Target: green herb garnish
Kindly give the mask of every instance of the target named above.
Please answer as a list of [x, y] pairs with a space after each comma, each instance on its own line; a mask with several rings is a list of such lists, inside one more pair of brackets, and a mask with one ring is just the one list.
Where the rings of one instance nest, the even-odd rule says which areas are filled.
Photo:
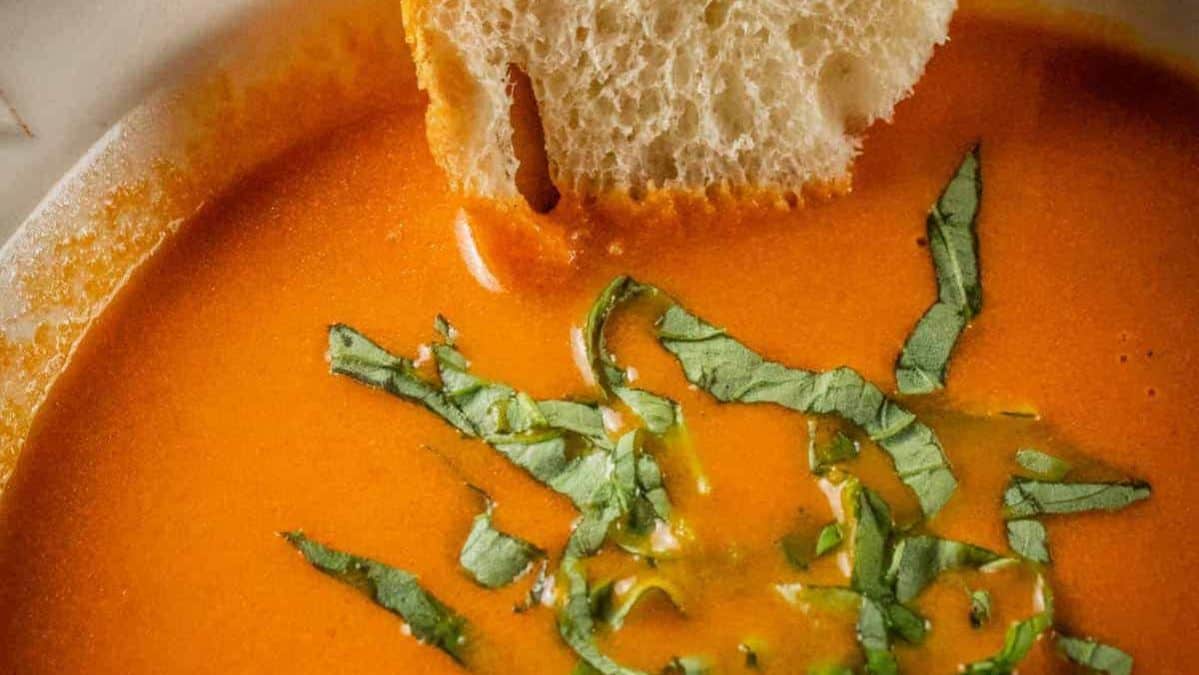
[[1010, 675], [1027, 655], [1038, 637], [1053, 625], [1053, 599], [1052, 592], [1043, 578], [1039, 577], [1038, 582], [1043, 609], [1030, 617], [1011, 624], [1006, 632], [1004, 643], [1000, 651], [993, 657], [967, 665], [963, 672], [972, 675]]
[[879, 667], [883, 673], [895, 659], [884, 658], [879, 649], [889, 650], [889, 637], [879, 640], [876, 623], [881, 620], [885, 635], [896, 634], [909, 643], [917, 644], [922, 641], [926, 632], [926, 620], [897, 601], [894, 587], [888, 573], [891, 565], [893, 525], [889, 507], [883, 499], [867, 488], [858, 485], [852, 488], [853, 508], [853, 559], [850, 583], [851, 588], [863, 596], [859, 617], [858, 636], [868, 663], [868, 670]]
[[780, 538], [779, 544], [788, 562], [798, 569], [806, 570], [815, 559], [837, 548], [844, 540], [844, 531], [840, 523], [834, 522], [823, 525], [817, 529], [812, 522], [808, 521], [799, 527]]
[[380, 606], [402, 618], [417, 639], [440, 649], [458, 662], [462, 662], [467, 644], [467, 621], [421, 587], [416, 576], [405, 571], [368, 559], [331, 549], [305, 536], [301, 531], [283, 533], [283, 537], [303, 554], [304, 558], [320, 571], [362, 592]]
[[888, 625], [891, 631], [909, 644], [917, 645], [923, 642], [928, 629], [928, 621], [923, 617], [905, 605], [896, 602], [892, 602], [884, 606], [887, 617]]
[[1011, 480], [1003, 495], [1005, 518], [1017, 519], [1050, 514], [1069, 514], [1096, 510], [1117, 511], [1150, 496], [1152, 487], [1142, 481], [1129, 481], [1109, 483], [1068, 483], [1033, 480], [1016, 477]]
[[541, 605], [546, 590], [552, 587], [554, 581], [553, 576], [549, 574], [549, 565], [548, 560], [543, 559], [539, 565], [537, 573], [531, 586], [523, 599], [512, 608], [515, 613], [523, 613]]
[[972, 627], [978, 629], [990, 621], [992, 610], [992, 602], [990, 593], [984, 589], [970, 591], [970, 605], [969, 620]]
[[822, 611], [851, 612], [855, 613], [859, 610], [861, 599], [861, 594], [848, 588], [836, 586], [826, 586], [794, 583], [796, 584], [779, 584], [775, 586], [775, 590], [787, 603], [805, 609], [810, 608]]
[[603, 675], [645, 675], [638, 671], [622, 666], [600, 651], [594, 640], [595, 624], [588, 581], [579, 559], [568, 555], [562, 562], [561, 569], [568, 583], [566, 602], [559, 612], [558, 625], [560, 635], [567, 644], [587, 665]]
[[921, 394], [943, 389], [949, 358], [958, 338], [970, 320], [981, 310], [982, 296], [979, 274], [976, 224], [982, 189], [978, 149], [976, 145], [965, 157], [930, 212], [927, 221], [927, 234], [938, 286], [938, 299], [919, 320], [906, 342], [896, 364], [895, 374], [899, 392], [906, 394]]
[[874, 600], [889, 599], [893, 594], [886, 578], [889, 565], [890, 539], [893, 527], [889, 507], [876, 493], [864, 487], [858, 487], [854, 500], [853, 559], [850, 583], [851, 588]]
[[1057, 646], [1060, 652], [1068, 659], [1093, 671], [1110, 675], [1131, 675], [1134, 663], [1131, 656], [1118, 648], [1098, 642], [1092, 639], [1082, 639], [1070, 637], [1059, 633], [1057, 639]]
[[863, 649], [866, 659], [866, 671], [872, 675], [898, 675], [898, 664], [891, 649], [887, 619], [880, 604], [863, 595], [857, 626], [857, 638]]
[[475, 581], [486, 588], [498, 588], [509, 584], [529, 570], [536, 559], [544, 556], [544, 551], [528, 542], [495, 529], [492, 524], [493, 501], [484, 494], [486, 505], [485, 511], [475, 517], [471, 529], [459, 555], [459, 562]]
[[613, 601], [619, 599], [618, 603], [611, 606], [609, 611], [605, 612], [603, 618], [613, 630], [619, 630], [630, 613], [640, 602], [648, 596], [656, 594], [665, 597], [677, 610], [682, 611], [682, 593], [671, 581], [659, 576], [654, 576], [638, 582], [629, 590], [621, 594], [620, 598], [613, 597]]
[[1026, 656], [1039, 636], [1050, 627], [1052, 620], [1047, 614], [1039, 613], [1032, 617], [1012, 624], [1006, 632], [1004, 644], [999, 653], [990, 658], [967, 665], [963, 672], [972, 675], [1010, 675]]
[[1008, 543], [1012, 551], [1024, 558], [1042, 563], [1052, 562], [1048, 547], [1048, 537], [1046, 529], [1042, 523], [1035, 519], [1010, 520], [1005, 524]]
[[834, 522], [826, 525], [822, 528], [817, 538], [815, 549], [815, 554], [818, 558], [837, 548], [843, 542], [843, 530], [839, 523]]
[[1038, 479], [1049, 481], [1060, 481], [1071, 471], [1072, 467], [1068, 462], [1031, 448], [1017, 450], [1015, 462]]
[[622, 304], [640, 296], [656, 296], [659, 292], [655, 287], [641, 284], [626, 276], [616, 278], [601, 292], [588, 313], [584, 327], [584, 337], [588, 362], [594, 379], [603, 391], [617, 397], [642, 419], [648, 430], [661, 435], [682, 421], [681, 413], [676, 403], [662, 396], [628, 386], [628, 374], [617, 365], [613, 356], [607, 351], [605, 339], [606, 324], [613, 311]]
[[341, 324], [335, 324], [328, 329], [328, 354], [331, 372], [348, 376], [366, 385], [383, 390], [395, 396], [421, 404], [466, 435], [476, 436], [477, 432], [474, 425], [446, 396], [436, 385], [425, 380], [416, 370], [411, 360], [392, 355], [351, 327]]
[[[408, 359], [392, 355], [350, 327], [336, 324], [329, 331], [329, 355], [332, 371], [382, 389], [402, 399], [420, 403], [469, 436], [480, 438], [542, 483], [570, 498], [583, 512], [600, 511], [590, 517], [593, 527], [613, 493], [608, 479], [614, 471], [614, 447], [606, 433], [598, 406], [562, 400], [537, 401], [505, 384], [490, 381], [473, 374], [465, 357], [449, 342], [433, 345], [440, 383], [423, 378]], [[661, 472], [652, 456], [643, 453], [631, 458], [637, 496], [647, 501], [656, 517], [668, 518], [669, 502], [661, 484]], [[440, 331], [446, 336], [456, 334], [442, 317]]]
[[949, 570], [965, 568], [977, 568], [997, 560], [1001, 557], [986, 549], [962, 542], [929, 536], [917, 536], [901, 539], [895, 547], [887, 577], [894, 583], [896, 599], [900, 602], [907, 602], [913, 599], [942, 573]]
[[810, 470], [815, 475], [825, 475], [833, 465], [854, 459], [858, 456], [860, 449], [858, 444], [842, 431], [838, 430], [827, 436], [823, 435], [821, 427], [816, 420], [808, 420], [808, 454]]
[[926, 517], [932, 517], [952, 495], [957, 484], [941, 446], [932, 430], [917, 420], [914, 415], [896, 404], [854, 370], [844, 367], [819, 373], [787, 367], [765, 359], [725, 333], [676, 304], [669, 307], [659, 320], [658, 333], [660, 343], [678, 359], [688, 380], [722, 402], [771, 403], [806, 414], [834, 414], [860, 427], [890, 455], [900, 479], [914, 491]]
[[[328, 333], [331, 370], [431, 410], [467, 437], [480, 439], [543, 484], [569, 498], [579, 510], [556, 577], [568, 590], [558, 612], [558, 632], [580, 660], [576, 673], [642, 675], [605, 655], [595, 642], [599, 630], [618, 630], [639, 601], [656, 592], [682, 608], [682, 595], [665, 577], [650, 574], [619, 594], [612, 582], [591, 584], [585, 562], [611, 539], [618, 547], [653, 561], [648, 535], [671, 519], [672, 509], [657, 460], [643, 447], [648, 434], [686, 438], [682, 412], [676, 401], [629, 385], [633, 379], [606, 348], [604, 333], [608, 321], [619, 306], [638, 299], [651, 300], [660, 311], [654, 326], [659, 343], [677, 359], [688, 381], [722, 402], [771, 403], [809, 416], [809, 463], [817, 476], [859, 455], [858, 439], [868, 438], [889, 455], [900, 479], [914, 492], [926, 519], [938, 513], [958, 485], [935, 432], [848, 366], [822, 372], [792, 368], [769, 360], [687, 310], [657, 288], [620, 276], [604, 289], [587, 316], [584, 334], [589, 368], [604, 400], [618, 400], [645, 424], [613, 441], [598, 405], [564, 400], [539, 401], [509, 385], [478, 376], [457, 346], [458, 332], [439, 314], [434, 324], [441, 341], [431, 345], [436, 374], [390, 353], [350, 327], [335, 324]], [[846, 522], [825, 524], [815, 536], [787, 535], [783, 549], [800, 567], [848, 542], [853, 554], [849, 589], [781, 584], [778, 591], [791, 602], [857, 610], [856, 630], [869, 674], [899, 673], [892, 639], [919, 645], [929, 629], [928, 621], [906, 605], [946, 571], [1014, 561], [972, 544], [898, 530], [886, 501], [851, 476], [845, 492]], [[895, 365], [899, 391], [905, 394], [929, 393], [944, 387], [949, 358], [962, 331], [981, 308], [976, 225], [981, 188], [977, 147], [969, 153], [929, 214], [928, 235], [938, 283], [938, 299], [917, 323]], [[1149, 496], [1149, 485], [1139, 481], [1066, 483], [1070, 464], [1035, 449], [1021, 449], [1015, 460], [1030, 477], [1014, 477], [1004, 492], [1004, 514], [1011, 549], [1029, 561], [1050, 561], [1042, 516], [1096, 510], [1115, 511]], [[414, 576], [400, 570], [323, 547], [297, 532], [285, 535], [314, 566], [363, 592], [407, 621], [414, 634], [460, 660], [465, 641], [466, 621], [421, 589]], [[529, 570], [544, 551], [493, 527], [490, 499], [484, 512], [475, 518], [459, 561], [478, 583], [489, 588], [505, 586]], [[1052, 623], [1052, 593], [1040, 578], [1045, 609], [1009, 627], [1002, 649], [991, 658], [968, 665], [965, 673], [1011, 673]], [[1129, 672], [1132, 660], [1120, 650], [1088, 640], [1063, 637], [1058, 646], [1069, 659], [1103, 672]], [[970, 622], [976, 629], [991, 618], [991, 595], [985, 590], [970, 591]], [[516, 612], [535, 605], [553, 580], [544, 561], [527, 599]], [[666, 672], [707, 673], [712, 669], [702, 657], [672, 659]], [[761, 667], [762, 651], [749, 641], [740, 645], [747, 668]], [[839, 665], [817, 672], [846, 673]], [[820, 435], [818, 424], [830, 422], [829, 430]]]

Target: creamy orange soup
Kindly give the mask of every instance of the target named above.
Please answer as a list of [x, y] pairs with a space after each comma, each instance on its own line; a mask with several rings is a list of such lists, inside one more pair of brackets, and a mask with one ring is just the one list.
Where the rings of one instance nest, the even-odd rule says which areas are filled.
[[[569, 535], [576, 509], [500, 455], [419, 407], [328, 372], [326, 326], [349, 323], [395, 353], [415, 358], [439, 312], [452, 322], [475, 372], [542, 398], [597, 399], [580, 368], [574, 337], [597, 293], [619, 273], [653, 284], [771, 360], [819, 371], [847, 363], [890, 394], [896, 353], [935, 295], [924, 217], [967, 148], [981, 142], [984, 193], [978, 227], [984, 306], [956, 347], [945, 392], [900, 400], [939, 435], [960, 486], [926, 531], [1010, 555], [999, 504], [1019, 447], [1031, 447], [1152, 483], [1153, 496], [1120, 512], [1045, 517], [1054, 562], [1042, 569], [1054, 592], [1055, 630], [1119, 646], [1147, 673], [1189, 673], [1199, 626], [1194, 486], [1199, 473], [1195, 327], [1199, 324], [1199, 95], [1190, 82], [1127, 55], [1042, 29], [964, 15], [895, 120], [870, 129], [849, 196], [793, 209], [737, 204], [624, 209], [563, 202], [548, 216], [532, 217], [454, 198], [426, 152], [419, 108], [397, 110], [313, 140], [264, 167], [195, 218], [135, 276], [89, 334], [40, 413], [0, 507], [0, 673], [241, 672], [567, 673], [578, 660], [557, 634], [554, 606], [515, 613], [534, 575], [497, 590], [483, 589], [464, 573], [457, 556], [481, 503], [470, 482], [495, 498], [495, 526], [549, 551], [553, 571]], [[677, 364], [654, 340], [647, 312], [633, 308], [613, 318], [608, 346], [638, 374], [636, 385], [673, 398], [685, 413], [690, 443], [666, 444], [657, 456], [686, 541], [655, 568], [610, 547], [586, 564], [592, 579], [667, 578], [680, 588], [682, 611], [659, 597], [637, 605], [619, 631], [599, 631], [598, 647], [625, 666], [656, 673], [674, 656], [702, 655], [722, 673], [745, 670], [748, 647], [766, 672], [792, 673], [823, 664], [861, 668], [854, 607], [805, 608], [786, 601], [779, 584], [848, 584], [845, 544], [802, 570], [789, 563], [778, 542], [801, 527], [833, 521], [838, 505], [808, 468], [808, 418], [776, 407], [722, 404], [687, 382]], [[906, 673], [946, 673], [1000, 651], [1008, 625], [1036, 611], [1036, 566], [1025, 564], [996, 571], [948, 571], [910, 603], [931, 626], [921, 647], [895, 640], [895, 656]], [[407, 635], [400, 619], [310, 566], [276, 532], [298, 529], [319, 541], [415, 573], [423, 587], [470, 621], [463, 665]], [[887, 500], [902, 525], [919, 515], [915, 500], [878, 449], [868, 442], [848, 469]], [[1047, 631], [1021, 665], [1021, 673], [1072, 672]], [[991, 620], [972, 628], [970, 589], [992, 594]]]

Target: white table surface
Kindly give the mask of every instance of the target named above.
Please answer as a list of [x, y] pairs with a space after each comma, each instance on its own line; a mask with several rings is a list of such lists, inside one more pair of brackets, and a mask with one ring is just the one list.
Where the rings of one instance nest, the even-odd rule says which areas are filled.
[[0, 118], [0, 242], [4, 241], [48, 191], [106, 130], [157, 86], [169, 80], [172, 73], [205, 39], [263, 0], [0, 0], [0, 91], [33, 132], [32, 138], [7, 128]]

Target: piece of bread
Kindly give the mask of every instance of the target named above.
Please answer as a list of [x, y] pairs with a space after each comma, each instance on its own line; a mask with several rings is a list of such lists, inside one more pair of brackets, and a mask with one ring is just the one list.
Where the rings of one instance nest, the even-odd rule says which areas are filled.
[[500, 199], [516, 197], [522, 148], [513, 125], [513, 76], [528, 76], [540, 115], [548, 173], [559, 188], [585, 194], [614, 191], [638, 194], [657, 188], [698, 192], [712, 187], [751, 188], [792, 195], [805, 186], [844, 180], [861, 142], [855, 134], [877, 119], [886, 119], [919, 78], [935, 46], [945, 40], [956, 0], [403, 0], [405, 28], [416, 61], [419, 83], [429, 93], [428, 134], [433, 153], [456, 187], [473, 194]]

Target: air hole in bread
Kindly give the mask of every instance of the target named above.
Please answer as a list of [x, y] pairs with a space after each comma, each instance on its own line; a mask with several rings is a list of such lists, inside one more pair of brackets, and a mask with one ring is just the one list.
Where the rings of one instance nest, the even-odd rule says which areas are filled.
[[672, 5], [665, 8], [654, 23], [654, 30], [657, 37], [663, 40], [672, 40], [677, 36], [680, 30], [682, 23], [681, 13], [678, 5]]
[[802, 52], [813, 43], [816, 35], [816, 23], [811, 17], [801, 16], [794, 21], [789, 27], [787, 33], [789, 43], [792, 49], [798, 52]]
[[538, 213], [547, 213], [555, 207], [560, 198], [560, 193], [552, 181], [545, 144], [544, 130], [531, 80], [525, 72], [517, 66], [509, 64], [508, 77], [511, 96], [510, 120], [513, 131], [512, 141], [518, 164], [515, 176], [516, 188], [531, 208]]
[[877, 85], [869, 78], [868, 71], [857, 57], [842, 53], [833, 56], [826, 61], [820, 72], [819, 84], [822, 108], [827, 120], [839, 122], [846, 131], [855, 132], [866, 125], [868, 102]]
[[675, 149], [673, 145], [671, 136], [662, 133], [650, 143], [648, 150], [648, 162], [650, 174], [657, 177], [659, 182], [672, 181], [678, 178], [678, 168], [675, 158]]
[[716, 29], [721, 27], [727, 19], [730, 7], [728, 0], [711, 0], [704, 9], [704, 20], [707, 26], [711, 29]]
[[620, 25], [619, 10], [609, 5], [605, 5], [596, 12], [595, 18], [595, 22], [597, 33], [604, 36], [610, 36], [617, 33]]
[[752, 102], [748, 96], [742, 79], [732, 66], [726, 66], [721, 69], [720, 78], [724, 84], [724, 89], [716, 94], [714, 110], [717, 124], [726, 143], [731, 143], [750, 131], [754, 123], [753, 112], [751, 108]]

